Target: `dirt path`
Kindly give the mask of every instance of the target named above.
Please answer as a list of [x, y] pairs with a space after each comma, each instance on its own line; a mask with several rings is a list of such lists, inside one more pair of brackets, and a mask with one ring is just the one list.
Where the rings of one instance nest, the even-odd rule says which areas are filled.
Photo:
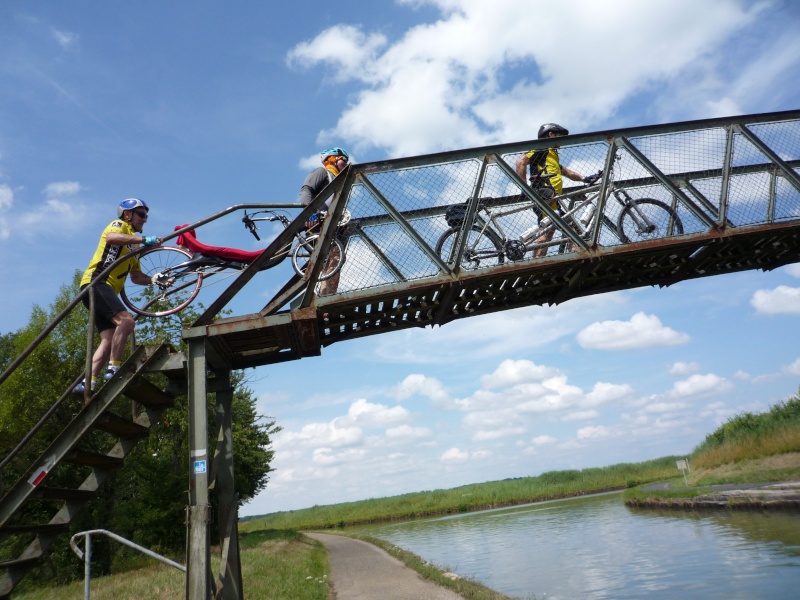
[[328, 551], [335, 600], [464, 600], [458, 594], [424, 579], [417, 573], [381, 549], [366, 542], [338, 535], [312, 533], [306, 535], [323, 543]]

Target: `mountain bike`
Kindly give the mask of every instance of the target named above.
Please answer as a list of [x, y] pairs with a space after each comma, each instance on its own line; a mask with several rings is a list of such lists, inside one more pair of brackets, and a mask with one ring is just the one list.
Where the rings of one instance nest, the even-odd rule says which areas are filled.
[[[540, 190], [533, 189], [545, 203], [556, 203], [555, 210], [580, 237], [589, 241], [599, 219], [623, 243], [655, 239], [683, 234], [683, 225], [676, 211], [663, 201], [651, 198], [632, 198], [628, 192], [611, 182], [607, 184], [607, 197], [615, 199], [620, 208], [616, 223], [596, 210], [602, 187], [600, 180], [603, 171], [597, 173], [595, 181], [582, 188], [563, 194], [549, 197]], [[548, 217], [541, 218], [537, 225], [525, 231], [517, 238], [509, 237], [499, 219], [525, 211], [533, 211], [539, 218], [543, 213], [536, 202], [520, 195], [520, 201], [507, 209], [490, 198], [479, 199], [474, 221], [468, 231], [461, 258], [461, 266], [468, 269], [503, 264], [506, 258], [512, 261], [523, 260], [528, 252], [545, 253], [550, 246], [557, 246], [560, 253], [571, 251], [575, 246], [566, 235], [554, 236], [561, 229]], [[452, 264], [456, 261], [457, 241], [463, 226], [467, 203], [449, 205], [445, 215], [449, 227], [438, 240], [435, 249], [445, 262]]]
[[[142, 316], [161, 317], [177, 313], [189, 305], [197, 296], [202, 286], [212, 278], [217, 283], [242, 271], [261, 255], [263, 251], [249, 251], [233, 248], [206, 245], [198, 241], [192, 229], [177, 237], [178, 246], [160, 246], [145, 251], [138, 256], [142, 272], [151, 277], [153, 285], [143, 287], [133, 283], [127, 278], [120, 298], [130, 310]], [[310, 230], [302, 229], [297, 232], [292, 240], [261, 265], [260, 270], [273, 268], [290, 256], [294, 271], [300, 276], [304, 275], [318, 237], [318, 226]], [[278, 222], [285, 228], [292, 222], [286, 215], [275, 211], [265, 210], [245, 215], [242, 220], [246, 229], [260, 240], [256, 223], [261, 221]], [[328, 263], [319, 276], [320, 281], [328, 279], [340, 270], [344, 261], [343, 243], [335, 237], [331, 243], [339, 248], [339, 252], [330, 254], [339, 258]], [[349, 213], [346, 209], [338, 226], [343, 227], [349, 219]], [[319, 223], [326, 215], [319, 212]]]

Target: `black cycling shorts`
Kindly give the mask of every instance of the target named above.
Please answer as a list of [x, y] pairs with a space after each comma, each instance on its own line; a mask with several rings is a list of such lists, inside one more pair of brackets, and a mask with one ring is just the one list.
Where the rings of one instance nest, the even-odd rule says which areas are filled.
[[[95, 294], [95, 329], [100, 332], [110, 329], [117, 328], [113, 321], [113, 317], [121, 312], [127, 312], [125, 307], [112, 287], [106, 284], [99, 284], [94, 286]], [[89, 295], [87, 294], [82, 300], [83, 304], [89, 309]], [[82, 291], [86, 286], [85, 285], [81, 287]]]

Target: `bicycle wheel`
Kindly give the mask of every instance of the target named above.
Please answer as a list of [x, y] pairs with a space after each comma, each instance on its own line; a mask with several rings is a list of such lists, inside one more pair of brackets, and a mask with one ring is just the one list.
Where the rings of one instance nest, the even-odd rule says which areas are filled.
[[683, 234], [683, 226], [676, 212], [667, 204], [659, 200], [648, 198], [635, 200], [623, 208], [618, 218], [617, 229], [618, 236], [623, 243], [653, 240]]
[[147, 250], [138, 256], [142, 272], [151, 277], [160, 273], [159, 279], [163, 282], [152, 286], [141, 286], [132, 282], [130, 276], [126, 280], [125, 284], [120, 297], [126, 306], [139, 315], [153, 317], [167, 316], [178, 312], [190, 304], [198, 294], [203, 280], [203, 273], [190, 268], [185, 269], [181, 266], [192, 258], [192, 254], [180, 247], [164, 246]]
[[[318, 237], [317, 234], [307, 237], [296, 245], [292, 253], [292, 263], [297, 275], [304, 276], [309, 261], [314, 249], [315, 242]], [[344, 260], [344, 249], [342, 244], [339, 240], [334, 238], [328, 256], [327, 263], [319, 276], [319, 281], [323, 281], [332, 277], [341, 270]]]
[[291, 248], [291, 242], [281, 248], [273, 257], [269, 259], [261, 266], [259, 270], [266, 270], [278, 265], [289, 255]]
[[[461, 266], [465, 269], [476, 269], [480, 267], [495, 266], [504, 262], [503, 244], [495, 232], [490, 229], [483, 230], [480, 226], [474, 225], [468, 233], [468, 237], [461, 260]], [[452, 227], [443, 233], [437, 242], [435, 250], [446, 263], [453, 264], [455, 257], [455, 244], [461, 227]]]

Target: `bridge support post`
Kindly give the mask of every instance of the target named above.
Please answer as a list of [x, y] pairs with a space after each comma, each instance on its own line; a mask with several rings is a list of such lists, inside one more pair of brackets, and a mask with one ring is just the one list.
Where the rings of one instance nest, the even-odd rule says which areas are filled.
[[208, 487], [208, 436], [206, 378], [207, 371], [205, 337], [188, 339], [188, 400], [189, 406], [190, 484], [189, 505], [187, 511], [187, 524], [188, 525], [186, 595], [187, 600], [209, 600], [211, 588], [210, 573], [210, 511]]
[[232, 416], [233, 389], [231, 385], [231, 371], [217, 371], [215, 379], [216, 385], [216, 416], [219, 430], [214, 460], [215, 485], [219, 504], [218, 513], [219, 535], [219, 545], [221, 549], [220, 573], [218, 580], [218, 597], [222, 600], [242, 600], [243, 594], [238, 534], [238, 498], [235, 492], [233, 455]]

